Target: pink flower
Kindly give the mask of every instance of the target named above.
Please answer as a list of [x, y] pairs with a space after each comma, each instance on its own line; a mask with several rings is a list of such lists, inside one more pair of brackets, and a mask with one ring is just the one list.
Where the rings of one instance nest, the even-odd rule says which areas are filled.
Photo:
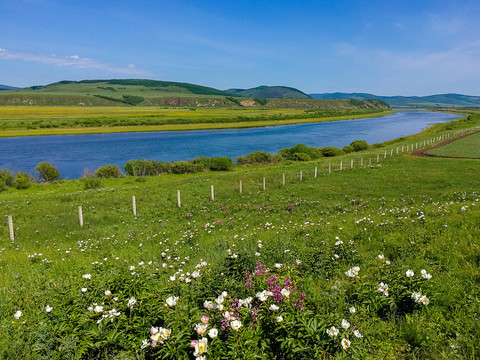
[[203, 324], [207, 324], [209, 320], [209, 317], [205, 315], [201, 317], [201, 320]]
[[156, 347], [157, 346], [157, 342], [155, 341], [154, 340], [151, 344], [152, 347]]
[[192, 340], [190, 344], [190, 346], [195, 348], [197, 346], [198, 342], [197, 340]]

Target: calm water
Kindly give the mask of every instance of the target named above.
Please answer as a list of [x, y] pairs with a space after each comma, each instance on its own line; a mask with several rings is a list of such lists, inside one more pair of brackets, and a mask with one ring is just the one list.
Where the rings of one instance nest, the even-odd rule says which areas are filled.
[[301, 143], [314, 147], [333, 146], [342, 147], [356, 140], [365, 140], [370, 144], [376, 143], [420, 132], [433, 123], [447, 122], [459, 117], [458, 115], [423, 111], [402, 111], [384, 117], [323, 123], [302, 124], [249, 129], [214, 130], [175, 132], [157, 132], [51, 136], [0, 138], [0, 168], [8, 168], [15, 171], [25, 171], [33, 174], [35, 166], [44, 160], [54, 164], [65, 179], [81, 177], [84, 169], [94, 170], [104, 164], [117, 164], [122, 168], [128, 160], [143, 158], [164, 161], [175, 161], [192, 159], [198, 156], [225, 156], [234, 159], [238, 156], [261, 150], [276, 153], [280, 149]]

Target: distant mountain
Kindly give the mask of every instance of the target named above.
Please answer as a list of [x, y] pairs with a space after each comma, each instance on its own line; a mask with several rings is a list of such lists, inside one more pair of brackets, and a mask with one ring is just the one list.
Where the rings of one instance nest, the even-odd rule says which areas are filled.
[[379, 99], [384, 101], [392, 107], [480, 107], [480, 96], [471, 96], [459, 94], [441, 94], [421, 97], [415, 96], [380, 96], [367, 93], [337, 93], [330, 93], [310, 94], [311, 97], [315, 99], [352, 99], [356, 100], [371, 99]]
[[18, 88], [5, 85], [0, 84], [0, 91], [3, 90], [11, 90], [18, 89]]
[[255, 88], [247, 89], [230, 89], [226, 91], [239, 96], [252, 98], [256, 97], [268, 99], [279, 98], [307, 99], [312, 97], [299, 90], [294, 88], [282, 86], [260, 86]]

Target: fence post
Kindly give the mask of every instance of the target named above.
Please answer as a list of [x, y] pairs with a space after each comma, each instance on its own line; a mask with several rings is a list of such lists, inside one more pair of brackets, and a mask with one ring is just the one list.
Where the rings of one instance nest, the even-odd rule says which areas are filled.
[[317, 167], [315, 167], [314, 177], [317, 178]]
[[14, 241], [14, 233], [13, 224], [13, 220], [11, 215], [8, 216], [8, 220], [9, 232], [11, 241]]
[[377, 152], [377, 159], [376, 160], [378, 164], [379, 161], [379, 155]]
[[303, 178], [303, 172], [304, 171], [300, 170], [300, 178], [299, 176], [300, 180], [301, 182]]
[[344, 170], [343, 169], [343, 161], [340, 161], [340, 171]]
[[241, 195], [243, 191], [242, 186], [242, 180], [240, 180], [239, 183], [239, 191]]
[[360, 162], [360, 166], [363, 167], [363, 157], [362, 157]]
[[329, 163], [329, 171], [328, 169], [330, 175], [331, 173], [331, 163]]
[[285, 173], [283, 173], [282, 176], [282, 185], [285, 186]]
[[263, 178], [263, 190], [267, 189], [266, 188], [266, 180], [264, 176]]
[[134, 194], [132, 197], [132, 205], [133, 213], [136, 217], [137, 214], [136, 209], [136, 198]]
[[351, 169], [353, 169], [354, 161], [352, 158], [351, 163]]
[[393, 149], [392, 147], [390, 154], [391, 158], [393, 155]]
[[178, 207], [181, 207], [181, 194], [180, 190], [177, 190], [177, 201]]
[[83, 227], [83, 215], [82, 206], [78, 206], [78, 211], [79, 221], [80, 227]]
[[211, 185], [211, 200], [213, 201], [215, 200], [214, 193], [214, 185]]

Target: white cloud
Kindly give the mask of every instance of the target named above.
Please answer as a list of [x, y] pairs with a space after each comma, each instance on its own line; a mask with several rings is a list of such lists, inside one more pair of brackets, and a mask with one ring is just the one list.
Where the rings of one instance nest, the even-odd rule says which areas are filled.
[[101, 62], [87, 58], [83, 58], [77, 55], [58, 57], [55, 55], [37, 54], [12, 51], [0, 48], [0, 60], [17, 60], [41, 63], [50, 65], [70, 67], [80, 69], [94, 69], [114, 73], [129, 75], [153, 75], [149, 72], [141, 69], [137, 69], [132, 64], [125, 67], [117, 66], [110, 64]]

